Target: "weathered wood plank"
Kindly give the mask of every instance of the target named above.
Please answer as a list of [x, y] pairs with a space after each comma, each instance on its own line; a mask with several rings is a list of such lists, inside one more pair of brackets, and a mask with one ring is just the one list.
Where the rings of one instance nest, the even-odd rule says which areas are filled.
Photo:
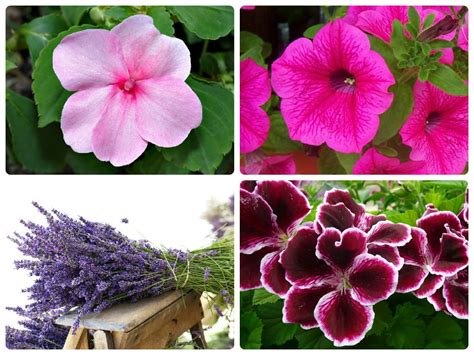
[[73, 334], [73, 330], [71, 326], [68, 336], [64, 345], [63, 349], [89, 349], [89, 337], [88, 330], [82, 327], [80, 327], [76, 330], [75, 334]]
[[104, 349], [114, 349], [114, 345], [112, 335], [109, 331], [98, 330], [96, 331], [95, 331], [93, 335], [94, 343], [94, 348], [95, 350]]

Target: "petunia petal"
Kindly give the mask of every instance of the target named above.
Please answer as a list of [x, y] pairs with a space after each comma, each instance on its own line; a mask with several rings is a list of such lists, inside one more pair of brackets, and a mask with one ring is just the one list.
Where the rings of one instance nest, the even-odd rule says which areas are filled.
[[416, 265], [421, 266], [425, 265], [425, 260], [427, 245], [427, 241], [426, 232], [419, 228], [411, 228], [411, 233], [412, 239], [405, 245], [399, 248], [400, 255], [405, 261], [407, 263]]
[[349, 282], [352, 287], [350, 291], [353, 298], [364, 305], [372, 305], [382, 300], [386, 299], [395, 292], [398, 280], [398, 273], [395, 267], [390, 263], [381, 257], [368, 254], [364, 254], [356, 257], [352, 266], [349, 272]]
[[262, 285], [266, 290], [279, 296], [283, 298], [291, 286], [291, 284], [286, 280], [285, 275], [285, 271], [283, 267], [279, 262], [280, 255], [280, 251], [276, 251], [268, 254], [263, 258], [261, 263], [260, 270], [262, 275], [261, 279]]
[[268, 175], [289, 175], [296, 174], [296, 164], [293, 155], [290, 154], [286, 155], [273, 155], [265, 157], [262, 159], [256, 160], [252, 162], [247, 161], [247, 164], [241, 166], [241, 171], [243, 174]]
[[446, 282], [443, 288], [443, 295], [445, 299], [446, 303], [446, 307], [448, 311], [456, 317], [460, 319], [468, 319], [468, 307], [469, 303], [468, 296], [468, 285], [458, 285]]
[[261, 280], [260, 266], [262, 258], [269, 253], [276, 251], [274, 248], [263, 248], [251, 254], [246, 254], [240, 253], [240, 286], [241, 290], [249, 290], [262, 287]]
[[376, 148], [373, 147], [368, 149], [356, 163], [353, 169], [353, 174], [395, 174], [399, 175], [420, 174], [425, 174], [425, 162], [413, 162], [415, 161], [400, 162], [400, 159], [387, 157], [379, 153]]
[[325, 261], [331, 266], [341, 270], [347, 270], [353, 263], [355, 258], [359, 255], [367, 252], [367, 237], [365, 233], [358, 229], [354, 228], [347, 229], [342, 233], [338, 230], [334, 228], [328, 228], [319, 236], [316, 248], [316, 253], [317, 257]]
[[279, 243], [279, 234], [278, 227], [276, 223], [276, 217], [267, 202], [259, 195], [240, 189], [240, 252], [247, 254], [251, 254], [265, 247], [280, 248]]
[[441, 243], [439, 256], [436, 259], [433, 264], [429, 266], [431, 272], [437, 274], [447, 276], [451, 276], [455, 274], [466, 267], [468, 263], [468, 250], [467, 241], [462, 237], [458, 236], [453, 233], [444, 233], [441, 238]]
[[445, 279], [445, 277], [440, 275], [428, 274], [419, 288], [413, 292], [416, 297], [421, 298], [425, 298], [430, 296], [434, 294], [438, 289], [442, 287]]
[[318, 206], [317, 210], [315, 223], [316, 223], [324, 229], [327, 228], [335, 228], [341, 231], [343, 231], [354, 226], [354, 214], [342, 203], [340, 203], [333, 205], [327, 203], [323, 203]]
[[53, 69], [65, 90], [76, 91], [107, 86], [128, 78], [128, 71], [123, 57], [121, 44], [118, 37], [109, 31], [98, 29], [88, 29], [71, 34], [65, 37], [55, 49], [53, 53]]
[[354, 345], [361, 341], [372, 326], [374, 318], [374, 314], [372, 306], [366, 306], [362, 305], [351, 297], [348, 293], [342, 293], [337, 291], [333, 291], [322, 297], [318, 303], [315, 310], [315, 318], [320, 328], [326, 337], [334, 342], [334, 346], [341, 346]]
[[380, 245], [402, 246], [408, 243], [411, 239], [410, 226], [400, 223], [393, 223], [389, 221], [381, 221], [373, 226], [368, 233], [368, 242], [373, 244]]
[[314, 313], [317, 304], [322, 297], [335, 289], [332, 286], [325, 285], [309, 288], [299, 288], [295, 286], [291, 287], [286, 295], [283, 310], [283, 323], [294, 323], [299, 324], [304, 329], [310, 329], [318, 326]]
[[369, 254], [376, 255], [380, 256], [395, 266], [396, 269], [398, 270], [403, 266], [404, 260], [400, 255], [397, 247], [392, 246], [388, 245], [384, 245], [368, 244], [368, 250]]
[[393, 21], [398, 20], [403, 24], [408, 23], [408, 6], [379, 6], [372, 10], [365, 11], [359, 14], [356, 24], [356, 26], [360, 28], [364, 31], [373, 35], [383, 40], [388, 43], [390, 42], [392, 31], [392, 25]]
[[419, 266], [415, 265], [405, 264], [399, 272], [399, 275], [397, 289], [396, 291], [400, 293], [406, 293], [418, 290], [420, 288], [428, 274], [427, 270]]
[[202, 120], [202, 106], [198, 97], [190, 87], [182, 80], [171, 77], [144, 80], [136, 82], [137, 117], [136, 118], [137, 126], [141, 136], [146, 140], [160, 147], [174, 147], [182, 143], [188, 136], [191, 130], [199, 126]]

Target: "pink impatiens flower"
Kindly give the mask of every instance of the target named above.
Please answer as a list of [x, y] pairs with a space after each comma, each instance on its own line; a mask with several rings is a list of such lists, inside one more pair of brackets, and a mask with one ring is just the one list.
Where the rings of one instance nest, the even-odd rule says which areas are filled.
[[281, 98], [281, 112], [288, 127], [290, 138], [311, 145], [320, 145], [324, 143], [336, 151], [346, 153], [359, 153], [366, 144], [374, 138], [379, 125], [379, 115], [386, 111], [392, 103], [393, 95], [388, 89], [395, 81], [383, 58], [376, 52], [371, 50], [368, 38], [361, 30], [341, 20], [335, 20], [324, 26], [316, 35], [312, 41], [306, 38], [301, 38], [291, 43], [280, 58], [272, 64], [272, 86]]
[[452, 96], [437, 88], [428, 82], [423, 82], [416, 81], [414, 89], [414, 109], [400, 131], [403, 143], [411, 147], [410, 160], [426, 162], [426, 169], [429, 174], [461, 174], [466, 166], [468, 155], [468, 96]]
[[296, 174], [296, 164], [292, 155], [277, 155], [267, 156], [259, 152], [255, 152], [249, 154], [245, 156], [245, 164], [241, 168], [242, 174], [249, 174], [262, 175], [267, 174], [271, 175], [276, 174]]
[[67, 90], [76, 92], [66, 102], [62, 112], [61, 125], [65, 142], [75, 151], [81, 153], [93, 152], [99, 160], [109, 161], [116, 166], [123, 166], [131, 163], [143, 153], [149, 142], [161, 147], [172, 147], [182, 144], [192, 129], [200, 125], [202, 118], [202, 107], [198, 97], [185, 82], [190, 73], [191, 65], [190, 52], [182, 40], [161, 34], [154, 25], [151, 16], [137, 15], [128, 18], [110, 31], [99, 29], [90, 29], [67, 35], [56, 48], [53, 54], [53, 68], [63, 87]]
[[241, 153], [248, 153], [253, 151], [263, 145], [268, 135], [270, 124], [269, 118], [266, 112], [260, 107], [269, 100], [271, 93], [271, 88], [267, 70], [256, 63], [249, 57], [240, 63], [240, 147]]
[[400, 162], [400, 159], [387, 157], [379, 153], [376, 148], [371, 147], [367, 150], [355, 164], [353, 170], [353, 174], [399, 174], [403, 175], [408, 174], [424, 174], [426, 173], [424, 168], [425, 164], [424, 162], [413, 162], [415, 161]]

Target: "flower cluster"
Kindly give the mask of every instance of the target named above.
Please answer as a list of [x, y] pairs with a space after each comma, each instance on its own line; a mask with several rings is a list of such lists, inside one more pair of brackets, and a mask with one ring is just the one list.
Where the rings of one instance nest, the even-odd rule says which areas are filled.
[[[440, 212], [429, 205], [426, 214], [419, 219], [416, 228], [400, 223], [392, 223], [383, 215], [374, 215], [367, 213], [364, 206], [355, 202], [346, 190], [333, 189], [325, 193], [323, 201], [317, 208], [314, 222], [302, 222], [311, 210], [307, 198], [295, 184], [285, 181], [260, 181], [255, 183], [249, 181], [241, 184], [241, 290], [263, 287], [268, 291], [284, 298], [283, 322], [300, 324], [303, 329], [319, 327], [327, 338], [337, 346], [354, 345], [361, 341], [372, 326], [374, 319], [373, 305], [389, 297], [396, 292], [413, 292], [418, 297], [429, 297], [437, 310], [444, 310], [461, 319], [467, 315], [467, 222], [462, 223], [457, 216], [449, 212]], [[434, 293], [443, 286], [443, 293]], [[467, 216], [467, 205], [463, 214]]]

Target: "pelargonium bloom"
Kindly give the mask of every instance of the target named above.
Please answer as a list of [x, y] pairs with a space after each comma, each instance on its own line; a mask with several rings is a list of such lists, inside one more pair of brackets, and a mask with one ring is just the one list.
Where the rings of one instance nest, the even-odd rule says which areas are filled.
[[182, 144], [192, 129], [200, 125], [202, 118], [202, 107], [198, 97], [185, 82], [190, 73], [191, 65], [190, 52], [182, 40], [161, 34], [154, 25], [151, 16], [137, 15], [128, 18], [110, 31], [99, 29], [89, 29], [74, 33], [65, 37], [53, 52], [53, 68], [63, 87], [67, 90], [76, 92], [67, 100], [62, 111], [61, 126], [66, 144], [79, 153], [93, 152], [99, 160], [109, 161], [116, 166], [123, 166], [131, 163], [143, 153], [149, 142], [161, 147], [172, 147]]
[[241, 265], [240, 274], [242, 290], [254, 289], [264, 286], [268, 291], [283, 297], [291, 285], [286, 281], [284, 271], [279, 262], [279, 256], [290, 238], [297, 232], [297, 228], [302, 219], [310, 212], [311, 208], [307, 199], [303, 193], [289, 181], [259, 181], [252, 192], [241, 188], [240, 193], [240, 257]]
[[410, 160], [426, 162], [427, 173], [434, 174], [458, 174], [462, 173], [466, 165], [468, 157], [468, 96], [452, 96], [437, 88], [428, 82], [416, 81], [414, 88], [414, 109], [400, 131], [403, 143], [411, 147]]
[[240, 149], [241, 153], [248, 153], [253, 151], [263, 145], [268, 135], [270, 123], [267, 113], [260, 107], [270, 99], [271, 95], [271, 88], [267, 70], [256, 63], [249, 57], [240, 63]]
[[242, 174], [253, 174], [257, 175], [270, 174], [280, 174], [285, 175], [292, 174], [296, 174], [296, 164], [294, 159], [291, 154], [287, 155], [275, 155], [267, 156], [259, 152], [259, 153], [254, 152], [245, 156], [245, 164], [241, 168]]
[[355, 164], [353, 170], [353, 174], [425, 174], [425, 162], [417, 162], [413, 161], [403, 162], [396, 158], [391, 158], [379, 153], [376, 148], [372, 147], [367, 150]]
[[356, 228], [349, 228], [342, 232], [335, 228], [327, 228], [318, 237], [312, 228], [303, 227], [289, 242], [287, 247], [281, 254], [280, 261], [286, 272], [286, 277], [292, 285], [285, 298], [283, 313], [283, 321], [287, 323], [298, 323], [305, 329], [319, 327], [328, 339], [332, 340], [335, 346], [354, 345], [361, 341], [372, 325], [374, 318], [372, 305], [387, 298], [395, 292], [398, 275], [396, 268], [382, 257], [369, 254], [367, 250], [367, 234]]
[[376, 52], [371, 50], [368, 38], [363, 32], [339, 19], [326, 24], [316, 35], [312, 41], [306, 38], [297, 39], [288, 46], [282, 56], [272, 64], [272, 86], [281, 99], [281, 111], [288, 128], [290, 138], [311, 145], [320, 145], [324, 143], [336, 151], [346, 153], [360, 153], [362, 149], [376, 134], [379, 124], [379, 116], [389, 108], [393, 99], [393, 94], [388, 92], [388, 88], [395, 83], [394, 79], [383, 58]]

